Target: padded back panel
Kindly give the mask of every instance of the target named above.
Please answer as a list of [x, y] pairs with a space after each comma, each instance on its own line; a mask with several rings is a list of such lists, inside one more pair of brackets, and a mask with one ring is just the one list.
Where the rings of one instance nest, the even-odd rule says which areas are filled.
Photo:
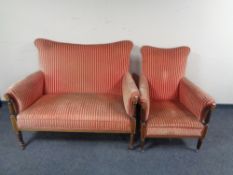
[[45, 94], [58, 93], [104, 93], [121, 94], [121, 86], [123, 75], [128, 71], [129, 65], [129, 60], [130, 54], [133, 44], [129, 41], [121, 41], [113, 43], [108, 44], [90, 45], [72, 44], [66, 43], [56, 42], [44, 39], [39, 39], [35, 40], [35, 46], [37, 46], [39, 54], [39, 58], [41, 69], [44, 73], [45, 77]]
[[178, 88], [180, 80], [184, 76], [187, 59], [190, 51], [189, 47], [182, 47], [167, 49], [157, 48], [148, 46], [144, 46], [141, 50], [142, 54], [142, 69], [143, 73], [147, 78], [149, 83], [150, 89], [150, 98], [157, 100], [169, 100], [177, 98], [178, 94]]

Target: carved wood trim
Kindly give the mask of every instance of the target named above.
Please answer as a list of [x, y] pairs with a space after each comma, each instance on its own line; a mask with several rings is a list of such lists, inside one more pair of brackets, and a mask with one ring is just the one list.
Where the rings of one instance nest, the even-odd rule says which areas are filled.
[[4, 96], [7, 101], [9, 111], [9, 115], [13, 129], [17, 132], [19, 131], [17, 124], [17, 117], [18, 111], [16, 106], [17, 106], [15, 101], [9, 94], [5, 94], [5, 96]]
[[209, 122], [213, 111], [215, 110], [216, 106], [217, 105], [212, 105], [214, 106], [209, 106], [204, 109], [203, 111], [202, 118], [202, 122], [204, 125], [208, 125]]

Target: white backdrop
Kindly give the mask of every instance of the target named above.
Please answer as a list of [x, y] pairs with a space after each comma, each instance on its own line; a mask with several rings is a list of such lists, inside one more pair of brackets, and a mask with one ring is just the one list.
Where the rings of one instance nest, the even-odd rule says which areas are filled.
[[0, 0], [0, 94], [2, 95], [10, 84], [30, 73], [38, 69], [37, 53], [33, 43], [35, 38], [42, 37], [65, 42], [86, 43], [102, 43], [125, 39], [132, 40], [136, 46], [133, 50], [131, 61], [131, 71], [138, 73], [140, 68], [140, 56], [139, 47], [143, 45], [151, 45], [159, 47], [173, 47], [183, 45], [187, 45], [191, 47], [191, 52], [186, 73], [189, 78], [211, 94], [217, 101], [217, 103], [233, 103], [233, 0], [19, 0]]

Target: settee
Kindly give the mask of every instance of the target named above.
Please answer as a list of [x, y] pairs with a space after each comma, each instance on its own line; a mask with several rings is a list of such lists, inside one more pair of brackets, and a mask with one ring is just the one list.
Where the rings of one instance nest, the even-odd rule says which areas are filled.
[[11, 122], [20, 144], [22, 148], [26, 148], [23, 140], [22, 131], [38, 131], [61, 132], [81, 132], [104, 133], [125, 133], [130, 135], [130, 139], [129, 148], [132, 148], [136, 126], [135, 109], [139, 96], [139, 92], [129, 71], [130, 55], [133, 45], [131, 41], [122, 41], [106, 44], [92, 44], [88, 45], [57, 42], [45, 39], [36, 39], [35, 44], [38, 49], [40, 70], [33, 73], [10, 87], [5, 95], [9, 108]]

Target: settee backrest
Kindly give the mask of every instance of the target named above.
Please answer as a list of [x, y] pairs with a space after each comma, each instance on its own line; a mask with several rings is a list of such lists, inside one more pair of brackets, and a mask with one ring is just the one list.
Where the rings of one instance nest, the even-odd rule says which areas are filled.
[[148, 80], [150, 91], [149, 91], [151, 99], [160, 100], [170, 100], [175, 99], [179, 96], [178, 92], [179, 84], [180, 80], [184, 77], [187, 59], [190, 51], [190, 47], [182, 47], [165, 49], [148, 46], [144, 46], [141, 50], [142, 56], [142, 72]]
[[38, 49], [39, 57], [40, 67], [45, 77], [45, 94], [58, 93], [104, 93], [121, 94], [122, 79], [124, 74], [128, 71], [129, 67], [130, 57], [130, 53], [133, 46], [132, 41], [121, 41], [113, 43], [105, 44], [88, 45], [78, 44], [62, 43], [44, 39], [35, 39], [35, 44]]

